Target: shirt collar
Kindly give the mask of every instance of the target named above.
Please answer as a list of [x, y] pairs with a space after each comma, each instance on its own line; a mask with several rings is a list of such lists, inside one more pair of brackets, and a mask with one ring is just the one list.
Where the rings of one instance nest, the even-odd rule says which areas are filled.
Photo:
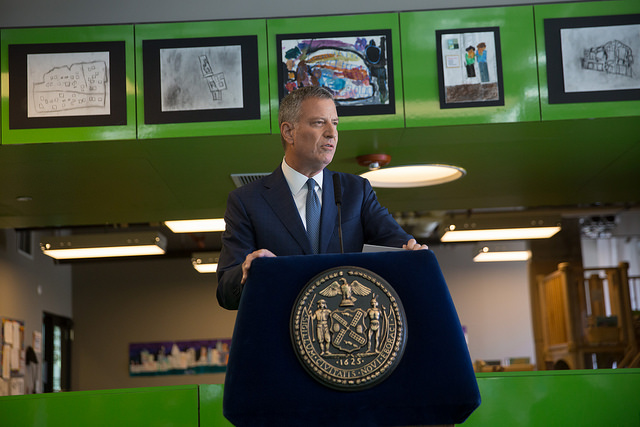
[[[294, 169], [289, 166], [283, 158], [282, 165], [282, 169], [283, 173], [291, 191], [294, 195], [298, 193], [306, 184], [308, 177], [300, 173]], [[323, 172], [321, 172], [312, 177], [316, 181], [321, 191], [323, 187]]]

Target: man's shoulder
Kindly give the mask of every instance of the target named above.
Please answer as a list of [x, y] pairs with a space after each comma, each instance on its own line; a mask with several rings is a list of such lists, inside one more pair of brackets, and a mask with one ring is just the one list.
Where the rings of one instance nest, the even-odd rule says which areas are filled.
[[327, 171], [331, 174], [339, 175], [341, 184], [343, 188], [357, 188], [361, 189], [366, 187], [369, 181], [358, 175], [350, 173], [341, 172]]
[[339, 175], [340, 177], [341, 183], [351, 183], [360, 185], [367, 180], [361, 176], [350, 173], [343, 172], [339, 172], [327, 170], [327, 172], [331, 175]]
[[278, 172], [278, 168], [277, 170], [269, 174], [263, 176], [234, 189], [231, 193], [234, 194], [239, 195], [258, 192], [264, 190], [265, 187], [270, 187], [275, 181], [279, 179]]

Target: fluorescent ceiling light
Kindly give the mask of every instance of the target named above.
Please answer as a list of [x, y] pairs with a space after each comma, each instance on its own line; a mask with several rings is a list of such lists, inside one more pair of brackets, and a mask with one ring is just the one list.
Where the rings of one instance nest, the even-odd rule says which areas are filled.
[[489, 262], [512, 261], [526, 261], [530, 259], [531, 255], [531, 251], [525, 250], [523, 251], [498, 251], [500, 252], [483, 251], [481, 252], [473, 258], [473, 262]]
[[414, 165], [385, 168], [369, 171], [359, 175], [369, 180], [373, 187], [388, 188], [405, 188], [429, 186], [450, 182], [460, 178], [467, 173], [464, 169], [456, 166], [437, 164], [429, 164], [425, 165]]
[[502, 240], [514, 240], [539, 239], [551, 237], [561, 230], [561, 226], [552, 226], [548, 227], [512, 228], [496, 229], [456, 230], [447, 230], [441, 238], [441, 242], [487, 241]]
[[194, 253], [192, 256], [192, 265], [198, 272], [203, 273], [214, 273], [217, 271], [219, 252], [201, 252], [199, 253]]
[[53, 236], [42, 239], [40, 245], [44, 254], [54, 258], [63, 260], [70, 259], [116, 257], [154, 255], [160, 255], [165, 253], [166, 247], [166, 239], [162, 234], [154, 232], [141, 232], [137, 233], [112, 233], [85, 235]]
[[444, 232], [441, 238], [441, 242], [489, 241], [538, 239], [551, 237], [560, 231], [561, 218], [554, 215], [542, 216], [527, 214], [479, 214], [454, 217], [442, 223]]
[[225, 230], [225, 222], [223, 218], [218, 218], [214, 219], [184, 220], [164, 221], [165, 224], [173, 233], [205, 232], [217, 232]]

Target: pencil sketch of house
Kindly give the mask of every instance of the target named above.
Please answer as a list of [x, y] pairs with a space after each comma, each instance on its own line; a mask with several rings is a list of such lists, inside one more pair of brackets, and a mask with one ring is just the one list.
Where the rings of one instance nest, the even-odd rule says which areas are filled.
[[583, 69], [621, 75], [629, 77], [633, 77], [632, 69], [633, 61], [633, 53], [631, 48], [618, 40], [611, 40], [600, 46], [592, 47], [588, 49], [584, 49], [584, 54], [581, 60]]
[[222, 91], [227, 90], [226, 82], [223, 72], [218, 73], [214, 73], [211, 63], [206, 55], [200, 55], [199, 58], [201, 70], [204, 77], [207, 83], [210, 92], [214, 101], [222, 100]]
[[160, 48], [160, 77], [161, 111], [164, 112], [243, 108], [244, 100], [243, 96], [242, 49], [240, 45], [225, 45], [221, 46], [204, 46], [177, 48]]
[[33, 104], [36, 112], [40, 114], [45, 113], [67, 112], [68, 111], [95, 107], [104, 109], [106, 104], [108, 73], [106, 61], [98, 60], [98, 61], [74, 63], [68, 66], [67, 65], [55, 67], [43, 74], [41, 82], [34, 83], [32, 88]]

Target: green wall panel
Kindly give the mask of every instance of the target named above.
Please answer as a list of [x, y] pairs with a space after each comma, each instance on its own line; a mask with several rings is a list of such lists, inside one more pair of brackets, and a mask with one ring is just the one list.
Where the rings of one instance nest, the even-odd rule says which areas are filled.
[[213, 426], [220, 427], [233, 425], [223, 416], [223, 390], [224, 388], [222, 384], [208, 384], [204, 385], [199, 385], [200, 418], [200, 426]]
[[199, 426], [198, 401], [198, 385], [163, 387], [56, 393], [4, 397], [0, 398], [0, 426], [21, 427], [46, 426], [51, 427], [86, 426], [148, 426], [195, 427]]
[[[1, 89], [2, 103], [2, 144], [45, 142], [61, 142], [130, 139], [135, 139], [136, 135], [135, 118], [135, 92], [134, 88], [135, 72], [133, 41], [134, 33], [132, 25], [117, 25], [113, 26], [75, 27], [40, 28], [30, 29], [7, 29], [1, 31], [1, 55], [2, 85]], [[13, 44], [20, 45], [45, 45], [51, 43], [106, 42], [125, 41], [125, 68], [126, 80], [125, 84], [126, 124], [122, 125], [102, 126], [57, 127], [32, 129], [11, 129], [9, 122], [9, 69], [8, 46]]]
[[466, 427], [479, 426], [505, 427], [569, 426], [637, 426], [640, 422], [640, 369], [620, 369], [616, 370], [550, 371], [476, 374], [482, 399], [480, 407], [461, 425]]
[[276, 35], [285, 34], [316, 33], [321, 38], [321, 33], [332, 32], [353, 32], [369, 30], [391, 30], [391, 48], [394, 77], [395, 97], [395, 114], [385, 114], [350, 116], [340, 117], [339, 130], [398, 128], [404, 126], [404, 110], [402, 80], [402, 68], [401, 59], [398, 14], [394, 13], [362, 15], [275, 19], [267, 20], [269, 53], [271, 116], [273, 133], [278, 133], [278, 110], [279, 106], [278, 91], [278, 67], [280, 67], [279, 53], [277, 52]]
[[[270, 133], [270, 129], [266, 35], [266, 20], [239, 20], [235, 21], [224, 21], [135, 25], [137, 102], [138, 138], [176, 137]], [[258, 46], [257, 59], [258, 67], [260, 115], [260, 119], [156, 124], [146, 124], [144, 118], [145, 92], [143, 76], [144, 68], [142, 57], [142, 40], [155, 40], [218, 37], [251, 36], [257, 36]]]
[[[640, 100], [609, 102], [598, 102], [549, 104], [548, 99], [547, 59], [545, 42], [544, 19], [634, 14], [640, 13], [640, 0], [624, 0], [622, 1], [582, 2], [546, 5], [538, 5], [534, 7], [536, 36], [539, 62], [540, 91], [542, 120], [556, 120], [607, 117], [630, 116], [640, 115]], [[634, 50], [634, 70], [638, 70], [638, 55]]]
[[[408, 12], [400, 14], [404, 79], [406, 123], [407, 127], [515, 122], [522, 121], [540, 121], [538, 85], [533, 20], [533, 9], [529, 6], [514, 7], [465, 9], [438, 11]], [[484, 27], [499, 27], [500, 35], [505, 106], [485, 106], [441, 109], [438, 76], [436, 31]]]
[[[549, 371], [496, 373], [481, 373], [476, 375], [483, 402], [461, 426], [521, 427], [560, 426], [637, 426], [640, 421], [640, 369]], [[232, 426], [222, 415], [224, 385], [219, 384], [194, 385], [57, 393], [21, 396], [0, 397], [0, 424], [15, 427], [48, 426], [52, 427], [83, 426], [200, 426]]]

